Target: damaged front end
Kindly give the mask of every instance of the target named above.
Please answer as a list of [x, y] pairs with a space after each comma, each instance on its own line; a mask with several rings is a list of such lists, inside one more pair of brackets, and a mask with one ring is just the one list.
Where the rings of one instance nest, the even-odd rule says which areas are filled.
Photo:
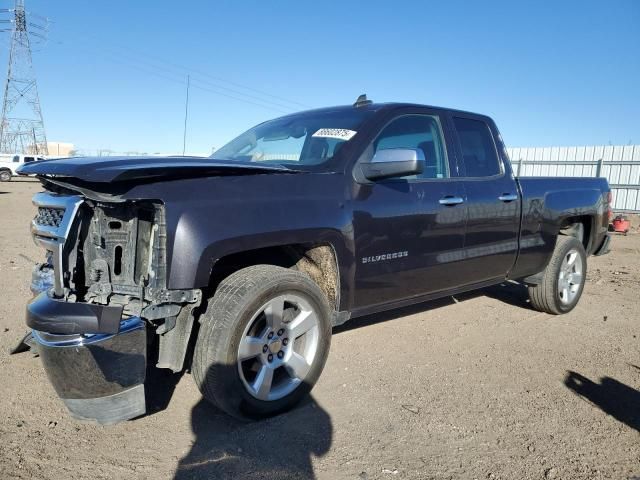
[[155, 201], [100, 201], [57, 188], [57, 191], [35, 194], [33, 201], [38, 210], [31, 227], [34, 241], [46, 250], [46, 261], [34, 268], [31, 287], [35, 297], [27, 306], [27, 324], [31, 329], [48, 376], [58, 394], [75, 417], [96, 420], [101, 423], [113, 423], [142, 415], [146, 412], [144, 388], [147, 359], [147, 344], [159, 335], [159, 358], [156, 366], [177, 371], [182, 369], [193, 322], [192, 311], [201, 301], [201, 290], [167, 290], [165, 205]]

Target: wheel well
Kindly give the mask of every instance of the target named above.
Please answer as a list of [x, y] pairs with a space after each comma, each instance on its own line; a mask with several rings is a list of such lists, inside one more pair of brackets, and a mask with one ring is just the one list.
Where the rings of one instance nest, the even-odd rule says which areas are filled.
[[240, 252], [223, 257], [214, 264], [211, 275], [209, 285], [210, 294], [214, 292], [220, 282], [229, 275], [239, 270], [250, 266], [263, 264], [279, 266], [285, 268], [295, 269], [305, 273], [318, 285], [325, 295], [330, 305], [334, 310], [338, 310], [339, 300], [339, 281], [337, 261], [333, 246], [326, 244], [294, 244], [288, 245], [263, 248]]
[[592, 222], [592, 218], [589, 216], [578, 216], [576, 217], [569, 217], [564, 220], [560, 229], [560, 234], [577, 238], [583, 245], [588, 253], [591, 238]]

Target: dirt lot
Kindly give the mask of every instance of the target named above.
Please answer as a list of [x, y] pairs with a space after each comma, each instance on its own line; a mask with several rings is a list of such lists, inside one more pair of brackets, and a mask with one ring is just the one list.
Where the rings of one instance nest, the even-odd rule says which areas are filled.
[[43, 255], [29, 237], [28, 224], [34, 213], [30, 198], [40, 185], [26, 180], [0, 185], [0, 389], [0, 478], [64, 478], [175, 478], [462, 479], [640, 479], [640, 323], [640, 233], [616, 237], [611, 255], [589, 259], [589, 279], [581, 303], [570, 315], [555, 317], [530, 310], [523, 289], [510, 284], [385, 315], [356, 320], [335, 332], [329, 361], [310, 401], [288, 414], [253, 424], [237, 423], [203, 402], [190, 376], [163, 376], [151, 386], [155, 414], [111, 427], [79, 423], [69, 417], [47, 381], [38, 359], [27, 353], [9, 357], [7, 351], [25, 331], [23, 316], [32, 264]]

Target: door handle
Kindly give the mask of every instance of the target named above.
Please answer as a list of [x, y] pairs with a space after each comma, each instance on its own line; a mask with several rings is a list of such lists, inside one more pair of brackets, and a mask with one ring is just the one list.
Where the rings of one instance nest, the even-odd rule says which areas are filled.
[[447, 196], [440, 199], [439, 202], [441, 205], [450, 206], [454, 206], [460, 204], [464, 202], [463, 198], [456, 196]]
[[501, 201], [505, 202], [509, 202], [514, 201], [518, 199], [518, 196], [519, 195], [506, 193], [501, 195], [497, 198]]

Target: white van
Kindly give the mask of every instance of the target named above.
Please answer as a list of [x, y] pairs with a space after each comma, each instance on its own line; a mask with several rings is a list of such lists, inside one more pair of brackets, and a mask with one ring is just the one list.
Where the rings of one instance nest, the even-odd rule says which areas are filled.
[[0, 154], [0, 182], [6, 182], [11, 180], [13, 176], [17, 175], [16, 171], [18, 167], [28, 162], [44, 160], [46, 159], [41, 156], [25, 154]]

